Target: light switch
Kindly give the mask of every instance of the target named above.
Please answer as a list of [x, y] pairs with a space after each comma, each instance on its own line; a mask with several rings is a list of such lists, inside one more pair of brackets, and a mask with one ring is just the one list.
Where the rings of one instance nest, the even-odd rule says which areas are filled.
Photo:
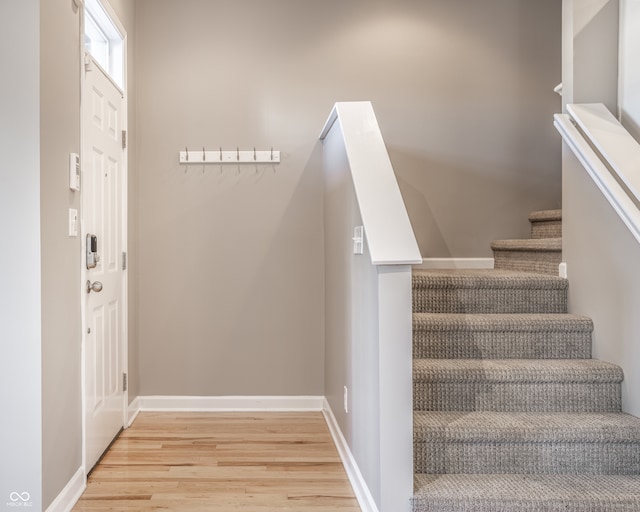
[[69, 153], [69, 187], [71, 190], [78, 191], [80, 190], [80, 156], [75, 153]]
[[355, 226], [354, 229], [354, 235], [352, 239], [353, 241], [353, 253], [356, 255], [362, 255], [364, 247], [364, 231], [363, 226]]
[[69, 209], [69, 214], [68, 235], [71, 237], [78, 237], [78, 209]]

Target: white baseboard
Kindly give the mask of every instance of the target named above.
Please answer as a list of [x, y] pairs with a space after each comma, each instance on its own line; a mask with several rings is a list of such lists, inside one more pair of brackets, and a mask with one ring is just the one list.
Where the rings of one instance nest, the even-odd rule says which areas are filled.
[[434, 270], [437, 269], [492, 269], [494, 266], [494, 258], [424, 258], [422, 264], [413, 265], [414, 269]]
[[135, 400], [137, 411], [206, 412], [274, 412], [305, 411], [321, 411], [323, 407], [323, 397], [319, 396], [237, 396], [205, 397], [177, 396], [139, 396]]
[[323, 409], [322, 411], [333, 439], [346, 472], [362, 512], [379, 512], [376, 504], [363, 477], [337, 422], [329, 404], [325, 397], [323, 401]]
[[70, 512], [86, 488], [86, 476], [83, 467], [80, 467], [65, 487], [46, 510], [46, 512]]
[[127, 423], [126, 428], [130, 427], [137, 416], [140, 412], [140, 406], [139, 397], [137, 397], [129, 404], [127, 414]]
[[564, 279], [568, 278], [568, 270], [567, 263], [565, 262], [561, 262], [559, 265], [559, 277], [566, 278]]

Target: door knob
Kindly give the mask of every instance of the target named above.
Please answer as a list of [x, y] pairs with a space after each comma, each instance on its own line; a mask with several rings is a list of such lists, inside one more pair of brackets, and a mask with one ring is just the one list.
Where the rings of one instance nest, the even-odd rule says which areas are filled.
[[101, 282], [97, 281], [93, 282], [92, 284], [90, 280], [87, 280], [86, 285], [86, 289], [88, 294], [92, 291], [97, 292], [101, 292], [103, 288], [103, 286]]

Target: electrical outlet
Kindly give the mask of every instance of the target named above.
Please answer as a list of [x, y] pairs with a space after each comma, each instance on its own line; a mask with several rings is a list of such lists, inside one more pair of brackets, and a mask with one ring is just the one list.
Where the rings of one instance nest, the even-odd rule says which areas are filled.
[[344, 408], [344, 412], [347, 413], [349, 412], [348, 405], [348, 390], [347, 386], [344, 386], [343, 403]]

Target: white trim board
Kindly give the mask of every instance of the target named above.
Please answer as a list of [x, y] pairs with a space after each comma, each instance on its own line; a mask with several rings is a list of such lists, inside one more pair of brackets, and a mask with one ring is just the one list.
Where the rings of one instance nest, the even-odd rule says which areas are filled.
[[64, 488], [52, 503], [47, 507], [46, 512], [70, 512], [77, 502], [86, 488], [86, 475], [83, 467], [80, 467]]
[[423, 269], [427, 270], [438, 269], [490, 269], [494, 268], [494, 258], [424, 258], [421, 264], [413, 265], [413, 269]]
[[139, 398], [137, 397], [128, 405], [127, 414], [127, 420], [125, 428], [129, 428], [140, 412], [140, 407]]
[[563, 261], [559, 265], [559, 274], [558, 272], [559, 277], [567, 279], [568, 277], [568, 268], [567, 263]]
[[139, 396], [131, 403], [129, 418], [138, 411], [168, 411], [203, 412], [260, 412], [321, 411], [323, 407], [323, 396], [235, 396], [205, 397], [183, 396]]
[[362, 512], [379, 512], [374, 499], [360, 471], [357, 463], [350, 450], [328, 402], [325, 397], [322, 411], [343, 465], [359, 505], [360, 505]]

